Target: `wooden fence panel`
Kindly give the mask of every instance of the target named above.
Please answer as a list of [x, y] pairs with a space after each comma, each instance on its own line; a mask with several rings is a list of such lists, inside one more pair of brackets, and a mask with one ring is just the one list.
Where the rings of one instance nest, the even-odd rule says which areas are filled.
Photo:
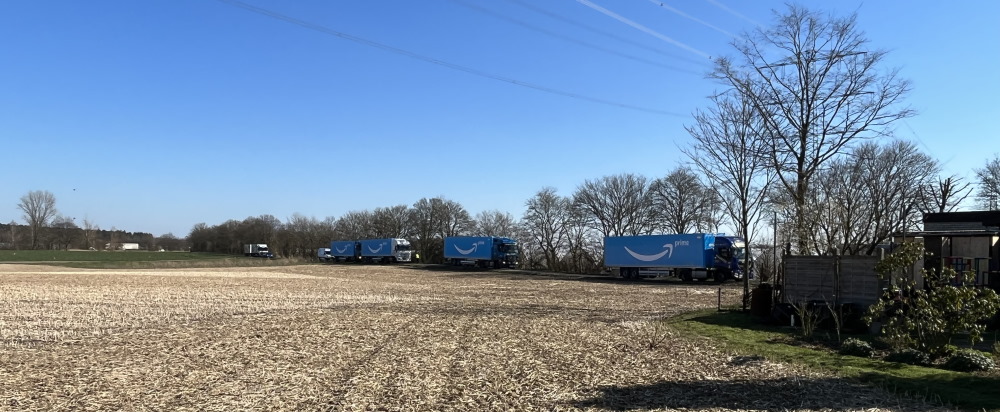
[[[878, 257], [864, 256], [785, 256], [785, 267], [784, 300], [791, 303], [802, 301], [821, 301], [869, 305], [876, 302], [880, 295], [879, 282], [873, 266], [878, 262]], [[839, 283], [837, 267], [839, 263]]]

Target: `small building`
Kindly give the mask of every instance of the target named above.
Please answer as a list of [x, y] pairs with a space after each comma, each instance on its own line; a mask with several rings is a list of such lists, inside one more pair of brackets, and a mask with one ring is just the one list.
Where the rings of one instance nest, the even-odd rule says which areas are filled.
[[924, 231], [907, 235], [922, 238], [927, 255], [924, 262], [924, 267], [929, 270], [940, 270], [948, 266], [959, 273], [974, 272], [976, 285], [987, 286], [1000, 291], [1000, 211], [975, 211], [969, 212], [930, 213], [924, 214]]

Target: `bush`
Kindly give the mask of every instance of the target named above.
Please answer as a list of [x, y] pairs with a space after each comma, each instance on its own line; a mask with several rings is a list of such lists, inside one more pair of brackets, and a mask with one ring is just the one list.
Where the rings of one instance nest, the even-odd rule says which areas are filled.
[[874, 351], [870, 343], [856, 338], [848, 338], [840, 345], [839, 354], [862, 357], [870, 357], [873, 355]]
[[994, 368], [995, 364], [989, 356], [979, 351], [970, 349], [964, 349], [956, 352], [945, 362], [944, 367], [947, 369], [964, 372], [983, 371], [989, 370]]
[[927, 366], [931, 364], [931, 358], [928, 354], [912, 348], [907, 348], [891, 353], [883, 359], [890, 362], [895, 362], [921, 366]]
[[917, 287], [912, 280], [900, 275], [915, 262], [925, 257], [923, 247], [907, 241], [901, 248], [878, 263], [876, 267], [879, 278], [898, 286], [887, 290], [882, 299], [872, 305], [866, 319], [870, 323], [881, 322], [883, 338], [895, 349], [915, 348], [939, 357], [943, 348], [957, 336], [967, 334], [970, 342], [974, 344], [983, 340], [982, 335], [986, 328], [985, 320], [989, 319], [1000, 310], [1000, 295], [991, 289], [974, 287], [975, 275], [972, 270], [960, 274], [947, 267], [939, 271], [923, 270], [924, 287]]

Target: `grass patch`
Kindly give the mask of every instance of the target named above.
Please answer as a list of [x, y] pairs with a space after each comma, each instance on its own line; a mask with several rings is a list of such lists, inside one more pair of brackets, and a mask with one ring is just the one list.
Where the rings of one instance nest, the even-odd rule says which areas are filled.
[[669, 321], [677, 330], [706, 337], [719, 344], [728, 350], [745, 355], [760, 355], [774, 361], [800, 364], [858, 381], [877, 385], [895, 393], [921, 397], [933, 402], [940, 402], [969, 410], [1000, 410], [1000, 378], [994, 374], [964, 373], [856, 357], [840, 355], [821, 345], [811, 345], [795, 338], [795, 331], [789, 328], [763, 324], [751, 315], [737, 312], [700, 311], [681, 315]]
[[13, 263], [42, 264], [78, 268], [112, 269], [119, 268], [142, 269], [175, 268], [232, 267], [276, 266], [303, 263], [295, 259], [272, 259], [250, 258], [225, 254], [186, 252], [115, 251], [69, 251], [37, 250], [0, 250], [0, 263]]

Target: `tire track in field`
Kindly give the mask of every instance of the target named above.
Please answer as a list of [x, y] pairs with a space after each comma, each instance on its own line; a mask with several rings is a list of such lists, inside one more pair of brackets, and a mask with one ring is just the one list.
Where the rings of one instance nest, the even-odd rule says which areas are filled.
[[461, 328], [453, 335], [456, 343], [455, 348], [449, 352], [448, 357], [450, 361], [450, 365], [445, 373], [445, 377], [447, 384], [445, 386], [447, 392], [439, 399], [433, 410], [445, 410], [450, 409], [453, 405], [458, 404], [458, 399], [462, 397], [465, 393], [465, 384], [468, 374], [465, 372], [469, 370], [467, 354], [471, 352], [472, 342], [472, 335], [470, 332], [473, 327], [472, 319], [457, 317], [452, 317], [453, 321], [461, 323]]
[[[412, 330], [418, 318], [414, 317], [404, 323], [395, 327], [392, 334], [371, 337], [379, 342], [363, 356], [345, 365], [342, 369], [343, 371], [336, 380], [338, 386], [330, 392], [330, 399], [323, 411], [341, 411], [350, 392], [357, 387], [355, 380], [371, 370], [361, 370], [367, 365], [373, 365], [379, 363], [378, 357], [384, 353], [389, 346], [397, 344], [404, 332]], [[383, 316], [388, 315], [395, 315], [392, 313], [379, 313]]]

